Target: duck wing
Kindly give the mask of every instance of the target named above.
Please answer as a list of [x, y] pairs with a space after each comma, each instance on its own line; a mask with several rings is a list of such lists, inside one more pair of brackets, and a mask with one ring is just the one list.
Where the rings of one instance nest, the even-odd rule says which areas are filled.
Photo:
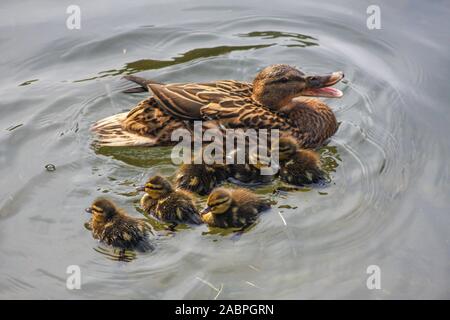
[[153, 92], [154, 96], [162, 110], [171, 115], [179, 119], [188, 120], [202, 120], [202, 115], [200, 109], [207, 104], [217, 102], [228, 99], [240, 99], [251, 96], [252, 92], [252, 84], [230, 80], [222, 80], [209, 83], [180, 83], [168, 84], [148, 83], [148, 88]]

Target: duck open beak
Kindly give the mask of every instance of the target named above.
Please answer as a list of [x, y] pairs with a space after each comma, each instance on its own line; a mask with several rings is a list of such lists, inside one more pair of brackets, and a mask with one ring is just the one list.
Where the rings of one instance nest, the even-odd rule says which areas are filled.
[[339, 90], [335, 88], [330, 87], [338, 82], [344, 78], [344, 74], [341, 70], [327, 75], [317, 76], [310, 76], [306, 77], [306, 89], [303, 90], [301, 94], [303, 96], [314, 96], [319, 97], [338, 98], [342, 97], [343, 93]]
[[209, 206], [207, 206], [207, 207], [203, 209], [200, 213], [200, 216], [202, 216], [210, 212], [211, 211], [211, 207]]

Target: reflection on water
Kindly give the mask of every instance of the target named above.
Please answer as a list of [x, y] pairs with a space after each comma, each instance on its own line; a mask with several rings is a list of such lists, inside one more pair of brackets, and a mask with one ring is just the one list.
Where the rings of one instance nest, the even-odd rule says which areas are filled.
[[[288, 47], [299, 47], [318, 46], [317, 39], [310, 36], [297, 33], [286, 32], [272, 31], [255, 31], [249, 33], [243, 34], [239, 34], [240, 37], [256, 37], [264, 39], [280, 39], [285, 38], [296, 43], [294, 44], [290, 44], [292, 43], [284, 44]], [[283, 45], [282, 42], [278, 44]]]
[[116, 248], [97, 246], [99, 247], [94, 248], [95, 251], [103, 255], [107, 258], [113, 261], [131, 262], [132, 261], [138, 258], [136, 252], [130, 250], [116, 249]]
[[99, 72], [99, 76], [73, 81], [78, 82], [92, 80], [99, 78], [111, 76], [131, 74], [142, 71], [164, 68], [173, 65], [181, 64], [203, 58], [214, 57], [237, 51], [266, 48], [272, 45], [270, 44], [266, 44], [264, 45], [238, 46], [222, 46], [210, 48], [202, 48], [194, 49], [184, 53], [179, 56], [175, 57], [171, 60], [162, 60], [144, 59], [127, 63], [126, 63], [124, 67], [120, 69], [113, 69]]
[[[271, 39], [288, 40], [285, 42], [254, 45], [236, 46], [231, 46], [225, 45], [208, 48], [197, 48], [180, 54], [170, 60], [143, 59], [126, 63], [124, 67], [117, 69], [112, 69], [98, 72], [98, 76], [73, 81], [76, 82], [82, 82], [112, 76], [133, 74], [142, 71], [160, 69], [175, 65], [206, 58], [216, 57], [234, 52], [267, 48], [276, 45], [282, 45], [288, 47], [301, 47], [318, 46], [317, 39], [307, 35], [296, 33], [273, 31], [256, 31], [237, 35], [244, 38], [248, 37], [252, 38]], [[29, 84], [37, 80], [30, 80], [20, 85]]]
[[[156, 5], [141, 0], [126, 8], [112, 0], [110, 11], [94, 2], [81, 1], [80, 5], [86, 14], [80, 31], [66, 31], [63, 21], [64, 5], [44, 0], [35, 8], [45, 10], [45, 22], [11, 1], [0, 14], [0, 30], [12, 36], [0, 43], [6, 63], [2, 64], [0, 113], [0, 174], [0, 298], [91, 298], [199, 299], [286, 298], [290, 299], [323, 298], [449, 298], [448, 264], [450, 259], [448, 239], [450, 178], [450, 148], [444, 138], [449, 135], [448, 91], [446, 87], [450, 68], [448, 53], [449, 8], [439, 3], [381, 1], [383, 25], [382, 30], [367, 30], [365, 22], [367, 5], [357, 0], [347, 3], [282, 0], [275, 6], [262, 6], [249, 0], [244, 4], [232, 0], [210, 3], [202, 0], [195, 6], [169, 0]], [[207, 81], [218, 79], [250, 80], [263, 67], [275, 63], [289, 63], [309, 72], [344, 71], [347, 79], [337, 86], [345, 93], [341, 99], [326, 99], [341, 124], [328, 146], [319, 150], [330, 179], [328, 184], [304, 188], [292, 187], [277, 180], [274, 184], [252, 186], [256, 193], [273, 201], [273, 207], [249, 230], [235, 232], [198, 227], [179, 226], [175, 231], [140, 212], [138, 186], [154, 173], [172, 177], [177, 167], [170, 162], [170, 148], [93, 148], [90, 127], [97, 119], [128, 110], [149, 94], [125, 95], [120, 75], [133, 73], [167, 82]], [[156, 251], [147, 254], [120, 252], [99, 245], [83, 227], [86, 217], [82, 212], [92, 199], [105, 194], [131, 215], [145, 218], [153, 228]], [[79, 265], [83, 275], [82, 289], [70, 292], [65, 287], [67, 265]], [[366, 268], [373, 263], [382, 269], [382, 290], [368, 290], [366, 286]], [[49, 162], [58, 168], [48, 173], [44, 167]], [[199, 197], [198, 206], [203, 206], [207, 198]]]
[[146, 148], [132, 147], [101, 147], [95, 150], [97, 153], [102, 155], [109, 156], [133, 166], [144, 167], [150, 167], [163, 164], [170, 165], [172, 164], [171, 157], [171, 147]]
[[323, 169], [329, 174], [333, 173], [331, 172], [336, 172], [337, 167], [339, 166], [339, 162], [343, 162], [339, 154], [338, 149], [336, 146], [329, 146], [329, 145], [319, 149], [322, 166]]
[[31, 79], [33, 80], [28, 80], [18, 85], [20, 86], [24, 86], [32, 84], [34, 82], [39, 81], [39, 79]]

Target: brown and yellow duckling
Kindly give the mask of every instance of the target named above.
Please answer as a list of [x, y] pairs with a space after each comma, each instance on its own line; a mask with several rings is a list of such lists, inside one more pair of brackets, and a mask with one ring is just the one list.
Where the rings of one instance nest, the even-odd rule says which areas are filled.
[[279, 156], [280, 168], [279, 175], [280, 179], [291, 184], [298, 185], [300, 186], [319, 182], [324, 180], [325, 174], [321, 167], [320, 157], [318, 153], [312, 150], [301, 149], [295, 139], [291, 137], [281, 137], [279, 140]]
[[229, 175], [228, 171], [229, 167], [225, 165], [223, 154], [219, 155], [221, 160], [219, 163], [212, 154], [208, 159], [204, 153], [202, 148], [199, 152], [194, 152], [191, 156], [190, 163], [183, 163], [178, 169], [175, 176], [175, 188], [193, 192], [203, 196], [209, 194], [214, 188], [227, 179]]
[[170, 223], [173, 225], [180, 223], [186, 223], [201, 224], [202, 222], [193, 200], [193, 196], [188, 192], [183, 190], [175, 190], [169, 181], [160, 176], [153, 176], [146, 182], [145, 186], [138, 189], [141, 191], [145, 191], [147, 193], [141, 198], [140, 202], [142, 209], [147, 213], [152, 215], [162, 221]]
[[222, 164], [207, 164], [203, 162], [199, 164], [194, 163], [188, 164], [182, 164], [179, 168], [176, 174], [175, 186], [180, 189], [196, 193], [203, 196], [208, 194], [218, 185], [228, 178], [228, 169], [226, 165]]
[[202, 220], [211, 227], [228, 228], [241, 228], [253, 224], [256, 220], [259, 212], [270, 209], [270, 203], [262, 199], [249, 190], [241, 188], [232, 189], [224, 188], [217, 188], [212, 191], [207, 200], [207, 206], [201, 212]]
[[153, 246], [148, 237], [148, 227], [144, 221], [130, 216], [123, 210], [119, 208], [110, 200], [103, 198], [97, 198], [86, 211], [92, 214], [89, 224], [93, 237], [106, 244], [121, 249], [144, 251], [152, 250]]
[[304, 96], [329, 97], [341, 97], [342, 91], [329, 87], [343, 79], [343, 72], [336, 72], [321, 76], [306, 75], [297, 69], [288, 65], [279, 64], [270, 66], [262, 70], [251, 83], [228, 80], [223, 80], [207, 83], [185, 83], [163, 84], [132, 76], [125, 77], [139, 84], [147, 90], [152, 92], [153, 96], [141, 102], [129, 112], [115, 115], [101, 120], [94, 124], [93, 129], [97, 134], [98, 145], [117, 146], [139, 146], [172, 145], [171, 132], [180, 128], [192, 130], [193, 120], [203, 120], [204, 127], [271, 129], [277, 129], [295, 137], [302, 148], [314, 148], [321, 145], [336, 132], [338, 125], [333, 112], [328, 106], [318, 99], [309, 98]]
[[234, 179], [242, 183], [249, 184], [259, 184], [270, 183], [274, 179], [277, 169], [273, 168], [275, 171], [270, 170], [270, 164], [271, 166], [270, 158], [270, 154], [266, 151], [260, 148], [260, 149], [245, 150], [245, 155], [244, 153], [245, 160], [244, 164], [237, 164], [236, 153], [240, 151], [235, 151], [231, 153], [231, 157], [236, 164], [229, 164], [229, 174], [230, 178]]

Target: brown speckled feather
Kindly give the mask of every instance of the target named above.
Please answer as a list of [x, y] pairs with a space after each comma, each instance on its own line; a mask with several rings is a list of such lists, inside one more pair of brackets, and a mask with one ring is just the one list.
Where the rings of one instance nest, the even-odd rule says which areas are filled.
[[110, 220], [107, 221], [98, 215], [91, 218], [90, 225], [92, 229], [92, 234], [94, 238], [98, 239], [108, 245], [123, 249], [136, 249], [140, 251], [145, 251], [153, 249], [153, 247], [150, 243], [148, 237], [148, 228], [143, 220], [141, 220], [128, 216], [125, 212], [118, 208], [117, 210], [116, 216]]
[[147, 84], [154, 96], [142, 101], [126, 115], [120, 114], [103, 119], [94, 124], [93, 129], [97, 134], [96, 142], [100, 145], [116, 146], [159, 145], [174, 145], [170, 138], [173, 131], [181, 128], [192, 131], [192, 120], [203, 120], [204, 129], [216, 126], [228, 128], [278, 129], [295, 137], [302, 148], [314, 148], [321, 145], [336, 132], [338, 127], [336, 119], [331, 109], [318, 99], [303, 98], [295, 99], [277, 113], [257, 102], [252, 97], [252, 84], [230, 80], [223, 80], [218, 82], [203, 83], [165, 84], [153, 83]]
[[230, 80], [222, 80], [209, 83], [193, 83], [157, 84], [149, 84], [148, 86], [153, 93], [155, 98], [161, 107], [166, 113], [174, 116], [179, 119], [188, 120], [202, 119], [202, 115], [200, 109], [207, 104], [213, 102], [219, 102], [225, 99], [237, 99], [250, 96], [252, 92], [252, 84]]
[[238, 227], [238, 228], [247, 226], [255, 222], [258, 216], [259, 212], [270, 209], [270, 205], [268, 201], [262, 199], [252, 192], [244, 188], [236, 188], [231, 191], [231, 199], [232, 199], [230, 207], [224, 214], [216, 214], [208, 213], [202, 216], [204, 222], [211, 226], [223, 228], [234, 227]]

